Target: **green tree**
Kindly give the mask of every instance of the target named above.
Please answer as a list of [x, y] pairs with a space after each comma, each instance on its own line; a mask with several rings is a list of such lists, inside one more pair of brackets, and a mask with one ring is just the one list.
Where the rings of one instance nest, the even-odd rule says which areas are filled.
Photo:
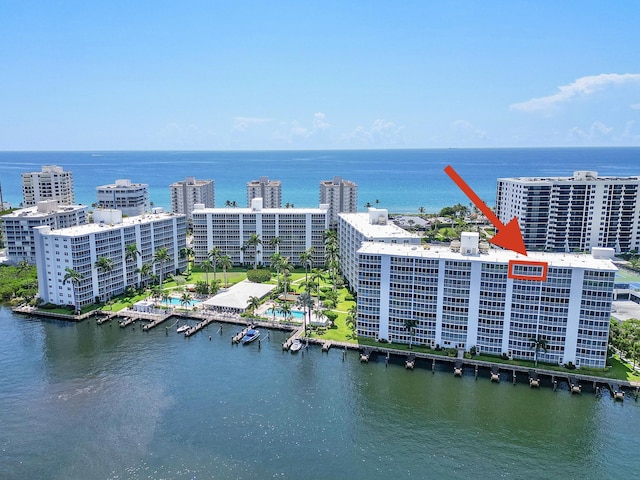
[[305, 271], [305, 284], [307, 291], [309, 288], [308, 273], [313, 264], [313, 255], [315, 250], [312, 246], [299, 255], [300, 264], [304, 267]]
[[165, 263], [168, 263], [171, 259], [168, 251], [166, 247], [160, 247], [155, 251], [153, 259], [154, 263], [158, 263], [160, 265], [159, 274], [159, 284], [162, 285], [163, 283], [163, 272]]
[[191, 273], [190, 272], [190, 267], [195, 253], [193, 248], [186, 246], [184, 247], [183, 247], [179, 250], [179, 254], [180, 258], [186, 258], [188, 263], [187, 264], [187, 274]]
[[404, 319], [404, 325], [409, 334], [409, 349], [412, 349], [412, 344], [414, 332], [417, 322], [415, 319]]
[[274, 237], [269, 240], [269, 244], [275, 248], [275, 253], [279, 254], [279, 246], [281, 243], [281, 237], [277, 236]]
[[546, 338], [540, 334], [535, 337], [531, 337], [529, 340], [531, 347], [535, 349], [534, 354], [534, 362], [536, 368], [538, 365], [538, 354], [541, 349], [546, 353], [547, 351], [548, 342]]
[[209, 284], [208, 275], [209, 271], [211, 270], [213, 266], [211, 260], [208, 258], [201, 262], [200, 267], [204, 269], [206, 278], [206, 283]]
[[138, 275], [138, 288], [140, 289], [145, 278], [144, 283], [146, 287], [147, 278], [151, 275], [153, 271], [153, 266], [149, 263], [143, 263], [141, 267], [134, 270]]
[[125, 250], [125, 262], [132, 261], [134, 262], [137, 261], [138, 257], [141, 256], [141, 252], [139, 251], [136, 243], [134, 243], [126, 245]]
[[216, 282], [217, 278], [217, 268], [221, 254], [221, 250], [214, 246], [207, 252], [207, 258], [211, 261], [212, 269], [213, 267], [214, 278], [214, 282]]
[[[115, 265], [112, 259], [104, 256], [97, 257], [94, 267], [101, 273], [102, 273], [103, 277], [107, 277], [113, 270]], [[111, 287], [111, 281], [110, 277], [107, 278], [109, 286], [104, 289], [110, 291]], [[108, 295], [110, 298], [110, 293]]]
[[249, 237], [244, 244], [245, 249], [249, 248], [253, 250], [254, 258], [254, 269], [257, 269], [258, 251], [258, 246], [262, 244], [262, 241], [257, 233], [252, 233]]
[[232, 263], [230, 257], [226, 255], [223, 255], [219, 257], [218, 262], [219, 266], [221, 267], [223, 271], [224, 284], [225, 288], [228, 284], [227, 277], [227, 270], [231, 268], [232, 268]]
[[180, 300], [181, 305], [185, 308], [189, 306], [192, 299], [191, 295], [187, 292], [186, 291], [182, 293]]
[[255, 310], [260, 306], [261, 302], [260, 298], [255, 296], [250, 296], [248, 300], [248, 303], [247, 308], [253, 313], [255, 313]]
[[[297, 305], [301, 307], [304, 312], [303, 324], [304, 332], [305, 337], [307, 333], [307, 324], [310, 324], [311, 316], [311, 312], [314, 305], [313, 299], [308, 291], [306, 291], [299, 295], [297, 301]], [[308, 321], [306, 320], [308, 316]]]
[[69, 267], [65, 267], [65, 275], [63, 278], [63, 283], [70, 282], [72, 286], [73, 292], [74, 305], [77, 310], [78, 306], [76, 300], [75, 287], [77, 287], [80, 283], [83, 278], [82, 274], [74, 270]]

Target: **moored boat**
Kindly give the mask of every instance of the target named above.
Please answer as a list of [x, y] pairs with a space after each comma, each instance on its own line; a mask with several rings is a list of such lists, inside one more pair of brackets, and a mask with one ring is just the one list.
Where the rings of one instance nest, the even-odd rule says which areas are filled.
[[290, 347], [290, 351], [293, 353], [295, 353], [299, 351], [302, 347], [302, 342], [299, 340], [301, 339], [294, 339], [293, 342]]
[[245, 344], [251, 343], [260, 337], [260, 331], [256, 329], [248, 329], [242, 339], [242, 343]]
[[181, 326], [178, 326], [176, 331], [177, 333], [181, 333], [186, 332], [190, 328], [188, 324], [185, 324]]

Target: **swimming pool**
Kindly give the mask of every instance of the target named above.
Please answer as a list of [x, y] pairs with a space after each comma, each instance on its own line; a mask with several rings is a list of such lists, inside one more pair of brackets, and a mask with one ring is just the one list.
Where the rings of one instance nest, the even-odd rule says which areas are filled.
[[[305, 312], [303, 311], [291, 309], [290, 316], [294, 319], [301, 320], [304, 318]], [[279, 309], [275, 309], [275, 315], [280, 317], [284, 317], [283, 311]], [[274, 308], [269, 308], [266, 313], [270, 316], [274, 315]]]
[[[167, 302], [163, 301], [163, 303], [167, 303], [171, 305], [178, 306], [184, 306], [179, 298], [173, 297], [169, 297], [171, 298]], [[185, 306], [192, 307], [202, 302], [200, 301], [202, 300], [190, 300], [188, 304]]]

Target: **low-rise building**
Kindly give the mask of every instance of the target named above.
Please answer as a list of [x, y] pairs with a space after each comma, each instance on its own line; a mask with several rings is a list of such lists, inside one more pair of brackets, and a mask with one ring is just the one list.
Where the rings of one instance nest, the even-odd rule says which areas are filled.
[[[180, 250], [186, 246], [186, 216], [162, 213], [161, 209], [155, 209], [156, 213], [124, 218], [119, 210], [94, 211], [94, 223], [56, 230], [48, 226], [35, 227], [36, 260], [39, 296], [43, 301], [58, 305], [72, 305], [79, 307], [108, 299], [124, 292], [126, 287], [148, 283], [154, 275], [166, 279], [168, 274], [176, 274], [187, 268], [187, 258], [180, 255]], [[154, 255], [162, 248], [166, 249], [169, 259], [164, 262], [154, 262]], [[107, 269], [96, 267], [100, 257], [108, 258], [111, 268]], [[129, 245], [135, 245], [138, 253], [128, 254]], [[144, 264], [151, 266], [146, 275], [142, 274]], [[66, 278], [71, 271], [78, 275], [76, 279]]]
[[[458, 248], [407, 246], [384, 243], [365, 242], [358, 252], [358, 306], [357, 323], [358, 335], [400, 343], [414, 343], [434, 347], [470, 349], [474, 347], [481, 353], [504, 355], [517, 359], [538, 360], [551, 363], [601, 368], [605, 367], [616, 268], [610, 259], [614, 249], [595, 249], [593, 254], [530, 253], [526, 258], [512, 252], [492, 249], [485, 253], [479, 252], [477, 234], [464, 234]], [[547, 348], [535, 348], [536, 339], [544, 339]]]

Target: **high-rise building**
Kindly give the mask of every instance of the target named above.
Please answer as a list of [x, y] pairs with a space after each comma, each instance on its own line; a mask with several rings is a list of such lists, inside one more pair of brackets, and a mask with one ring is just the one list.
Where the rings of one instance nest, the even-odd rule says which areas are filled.
[[87, 224], [88, 206], [70, 205], [58, 205], [56, 200], [39, 201], [36, 206], [17, 210], [5, 215], [1, 218], [7, 251], [8, 262], [15, 263], [25, 261], [33, 264], [36, 260], [34, 233], [34, 228], [45, 225], [50, 226], [52, 230]]
[[198, 180], [193, 177], [186, 177], [185, 181], [179, 181], [170, 185], [171, 203], [171, 207], [173, 212], [187, 215], [187, 219], [191, 220], [191, 214], [196, 204], [201, 204], [208, 208], [215, 208], [214, 180]]
[[142, 215], [150, 210], [150, 203], [148, 189], [148, 185], [140, 183], [133, 183], [128, 179], [119, 179], [113, 184], [104, 185], [96, 187], [97, 207], [104, 209], [116, 209], [121, 211], [124, 216], [137, 216]]
[[357, 184], [351, 181], [343, 180], [339, 175], [330, 180], [324, 180], [320, 182], [320, 204], [329, 204], [329, 224], [330, 228], [336, 228], [337, 224], [338, 213], [352, 213], [357, 212]]
[[342, 213], [338, 215], [338, 233], [340, 266], [344, 277], [352, 290], [356, 291], [358, 286], [357, 252], [364, 242], [377, 242], [393, 244], [421, 245], [421, 236], [408, 232], [389, 221], [388, 210], [370, 207], [366, 213]]
[[595, 171], [576, 171], [572, 177], [539, 177], [499, 178], [497, 185], [496, 213], [504, 224], [517, 216], [527, 250], [564, 252], [587, 251], [593, 247], [605, 247], [614, 248], [616, 252], [626, 252], [640, 248], [640, 204], [639, 197], [640, 177], [600, 177]]
[[[324, 265], [324, 241], [323, 236], [327, 228], [327, 212], [325, 208], [295, 208], [263, 209], [261, 199], [257, 198], [252, 201], [252, 208], [222, 208], [208, 209], [196, 207], [193, 213], [193, 240], [192, 245], [195, 255], [195, 263], [200, 263], [208, 258], [208, 253], [213, 247], [217, 248], [221, 255], [229, 256], [234, 265], [254, 264], [269, 265], [271, 255], [276, 252], [285, 257], [289, 257], [291, 264], [299, 264], [299, 255], [313, 246], [313, 265]], [[248, 247], [246, 242], [253, 234], [257, 235], [261, 242], [258, 246]]]
[[[163, 278], [186, 269], [187, 259], [179, 251], [186, 246], [186, 216], [162, 213], [156, 208], [157, 213], [125, 218], [119, 210], [94, 210], [94, 223], [56, 230], [48, 226], [35, 227], [36, 260], [39, 296], [43, 301], [59, 305], [72, 305], [79, 307], [99, 301], [104, 301], [123, 292], [127, 286], [134, 286], [149, 282], [153, 274]], [[154, 262], [154, 255], [161, 247], [167, 250], [169, 262]], [[112, 269], [101, 269], [95, 265], [101, 257], [109, 259], [112, 265]], [[127, 246], [135, 244], [139, 253], [133, 257], [127, 255]], [[143, 277], [140, 271], [145, 263], [152, 266], [151, 271]], [[70, 270], [78, 274], [77, 280], [65, 279]]]
[[64, 171], [62, 167], [53, 165], [45, 165], [40, 172], [28, 172], [22, 173], [22, 185], [24, 204], [25, 207], [34, 206], [40, 201], [47, 200], [55, 200], [61, 205], [70, 205], [74, 204], [74, 186], [72, 173], [68, 171]]
[[536, 360], [535, 340], [546, 340], [546, 350], [538, 350], [536, 359], [549, 363], [601, 368], [605, 367], [616, 268], [610, 259], [614, 253], [612, 249], [594, 249], [593, 254], [530, 253], [528, 257], [519, 256], [513, 252], [495, 249], [480, 254], [477, 233], [464, 234], [457, 249], [432, 246], [428, 249], [407, 245], [365, 242], [358, 252], [358, 297], [357, 328], [359, 336], [387, 340], [392, 342], [422, 344], [430, 347], [461, 348], [468, 351], [473, 347], [482, 354], [505, 355], [517, 359]]
[[252, 200], [256, 198], [262, 198], [263, 204], [263, 208], [280, 208], [282, 200], [281, 184], [281, 180], [271, 180], [266, 176], [262, 176], [257, 180], [253, 180], [247, 183], [247, 206], [251, 207]]

